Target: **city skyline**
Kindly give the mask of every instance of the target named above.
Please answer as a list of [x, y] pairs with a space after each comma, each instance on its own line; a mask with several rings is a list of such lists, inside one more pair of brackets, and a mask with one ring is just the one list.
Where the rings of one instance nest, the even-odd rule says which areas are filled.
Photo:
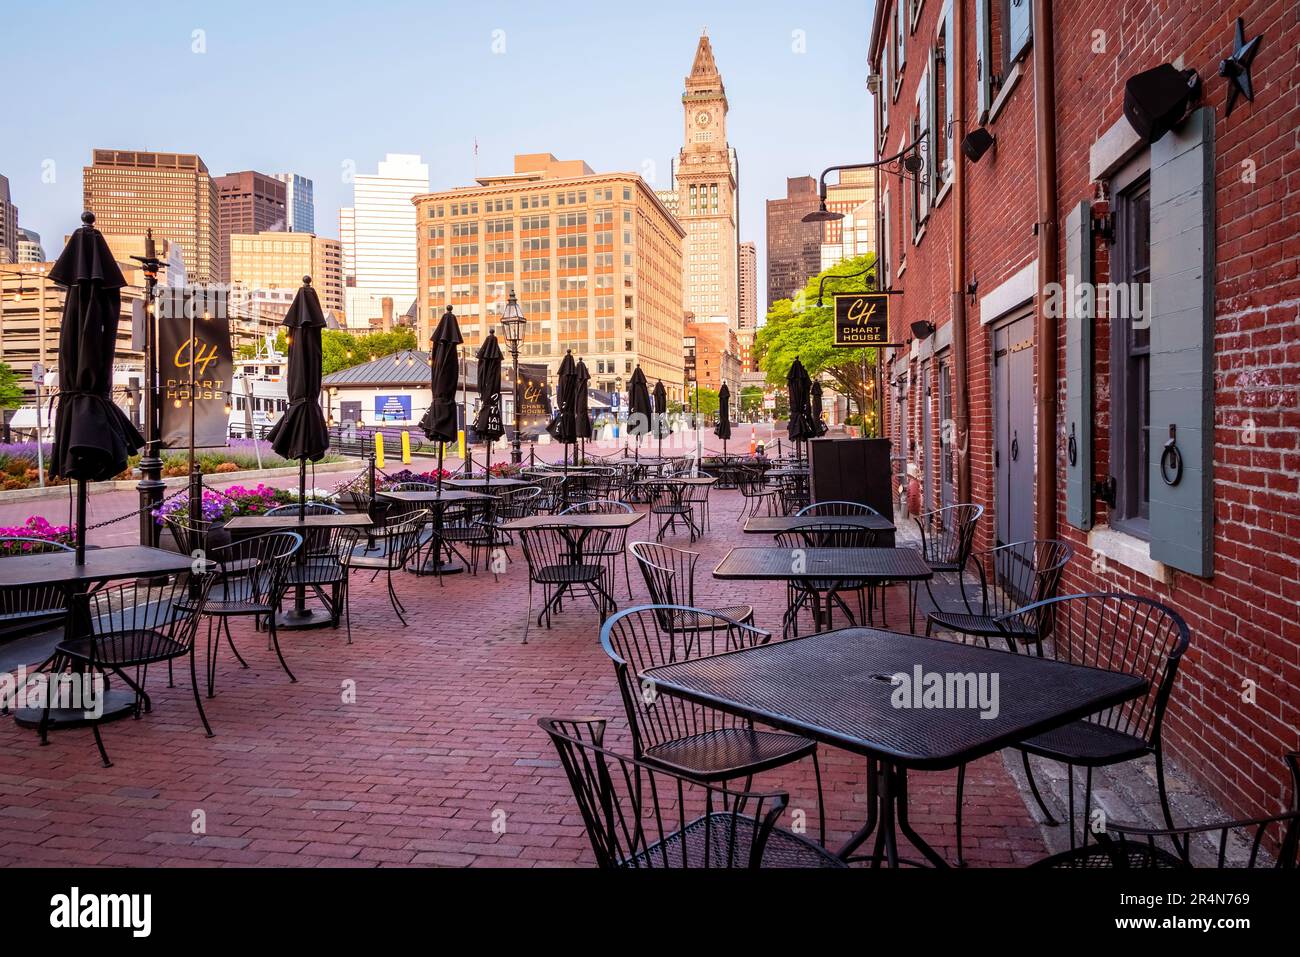
[[[835, 1], [812, 12], [764, 3], [738, 11], [711, 5], [667, 4], [649, 22], [596, 4], [557, 16], [544, 10], [485, 4], [471, 10], [388, 5], [382, 18], [352, 23], [343, 4], [324, 4], [307, 19], [262, 7], [255, 22], [244, 18], [249, 3], [196, 12], [167, 8], [153, 12], [142, 46], [151, 63], [148, 101], [154, 112], [80, 110], [85, 82], [95, 82], [96, 102], [140, 103], [141, 32], [130, 20], [71, 17], [57, 44], [33, 9], [16, 9], [7, 20], [28, 41], [13, 51], [15, 68], [48, 78], [47, 96], [60, 112], [34, 115], [23, 138], [7, 140], [0, 162], [21, 212], [21, 226], [40, 233], [51, 256], [77, 223], [81, 208], [80, 172], [95, 148], [180, 151], [200, 154], [215, 176], [238, 170], [292, 170], [314, 180], [318, 235], [338, 238], [338, 210], [351, 202], [350, 172], [366, 172], [388, 152], [420, 153], [430, 167], [431, 189], [452, 188], [508, 168], [515, 153], [542, 150], [585, 157], [596, 169], [637, 171], [653, 189], [667, 189], [681, 137], [680, 87], [701, 29], [706, 27], [724, 71], [732, 107], [727, 136], [745, 160], [740, 239], [754, 241], [763, 257], [765, 199], [782, 194], [786, 175], [818, 172], [825, 165], [869, 159], [871, 137], [865, 63], [869, 8]], [[299, 114], [291, 97], [265, 97], [268, 82], [302, 83], [302, 64], [277, 57], [271, 49], [277, 29], [294, 30], [295, 43], [331, 67], [314, 71], [312, 104], [334, 103], [334, 118]], [[442, 71], [478, 77], [460, 96], [429, 95], [423, 72], [431, 61]], [[558, 71], [556, 55], [567, 51], [591, 81], [564, 84], [581, 102], [562, 102], [554, 84], [537, 81]], [[88, 38], [92, 25], [97, 57], [69, 57], [79, 30]], [[238, 117], [236, 132], [201, 120], [206, 107], [214, 117]], [[248, 34], [246, 23], [259, 22], [263, 32]], [[256, 59], [258, 71], [242, 69]]]

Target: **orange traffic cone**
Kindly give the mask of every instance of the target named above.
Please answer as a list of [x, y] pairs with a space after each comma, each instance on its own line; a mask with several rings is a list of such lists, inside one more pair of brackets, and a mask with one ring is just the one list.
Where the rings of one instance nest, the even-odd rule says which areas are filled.
[[749, 452], [751, 456], [756, 452], [756, 437], [754, 428], [751, 426], [751, 436], [749, 446]]

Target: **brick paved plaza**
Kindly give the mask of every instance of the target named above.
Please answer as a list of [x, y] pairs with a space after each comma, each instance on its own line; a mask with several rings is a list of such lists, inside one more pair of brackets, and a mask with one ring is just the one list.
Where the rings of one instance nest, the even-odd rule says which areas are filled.
[[[114, 766], [103, 769], [88, 729], [53, 733], [48, 747], [10, 720], [0, 721], [0, 865], [394, 865], [479, 866], [591, 865], [593, 857], [568, 784], [536, 719], [553, 714], [608, 717], [612, 746], [627, 751], [627, 724], [610, 662], [599, 645], [597, 615], [586, 601], [566, 602], [551, 631], [534, 627], [523, 645], [527, 568], [515, 547], [509, 569], [496, 582], [488, 572], [437, 579], [402, 575], [397, 585], [411, 624], [402, 628], [378, 583], [356, 574], [351, 597], [354, 643], [348, 646], [341, 629], [282, 633], [282, 644], [299, 681], [290, 685], [262, 636], [238, 618], [231, 625], [247, 671], [222, 646], [214, 699], [204, 701], [217, 736], [208, 740], [200, 728], [184, 667], [171, 690], [161, 668], [149, 677], [154, 713], [105, 725], [104, 734]], [[972, 866], [1025, 864], [1047, 853], [1042, 834], [998, 755], [975, 762], [968, 771], [964, 843]], [[702, 551], [699, 604], [751, 602], [758, 626], [779, 631], [786, 591], [781, 583], [718, 583], [710, 575], [720, 556], [743, 539], [738, 491], [713, 491], [711, 530], [695, 547]], [[864, 762], [845, 753], [822, 747], [831, 846], [855, 831], [865, 817]], [[955, 772], [912, 774], [912, 821], [922, 836], [952, 859]], [[814, 832], [817, 808], [811, 764], [805, 762], [757, 777], [756, 788], [789, 791], [791, 810], [803, 809]], [[906, 626], [902, 592], [890, 596], [891, 627]], [[645, 587], [632, 567], [635, 602], [646, 602]], [[634, 528], [629, 541], [649, 535], [645, 521]], [[618, 601], [629, 605], [620, 569]], [[207, 833], [193, 833], [201, 811]], [[689, 547], [685, 534], [667, 542]]]

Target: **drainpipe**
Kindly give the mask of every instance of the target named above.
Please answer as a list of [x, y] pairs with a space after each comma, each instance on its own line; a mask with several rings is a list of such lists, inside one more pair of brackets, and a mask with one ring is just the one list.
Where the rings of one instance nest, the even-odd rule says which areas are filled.
[[960, 147], [965, 135], [965, 73], [964, 68], [965, 46], [965, 4], [959, 2], [952, 5], [951, 21], [954, 89], [950, 94], [954, 103], [951, 140], [955, 154], [950, 157], [952, 180], [950, 201], [952, 205], [951, 306], [953, 371], [952, 377], [956, 440], [958, 456], [956, 501], [962, 503], [971, 502], [971, 484], [969, 419], [968, 358], [966, 326], [965, 267], [966, 254], [964, 160]]
[[1036, 400], [1037, 426], [1036, 455], [1036, 539], [1050, 539], [1056, 536], [1056, 514], [1057, 466], [1056, 459], [1058, 322], [1045, 308], [1047, 284], [1057, 282], [1057, 196], [1053, 37], [1050, 0], [1032, 0], [1036, 144], [1038, 280], [1035, 338], [1036, 373], [1038, 386]]

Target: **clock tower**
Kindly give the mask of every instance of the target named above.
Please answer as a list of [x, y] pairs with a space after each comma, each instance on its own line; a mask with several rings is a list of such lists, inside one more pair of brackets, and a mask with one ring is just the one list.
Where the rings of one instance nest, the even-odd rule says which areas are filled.
[[686, 78], [682, 99], [684, 114], [684, 143], [674, 167], [678, 219], [687, 232], [683, 261], [683, 308], [699, 319], [724, 317], [734, 329], [739, 323], [738, 171], [735, 151], [729, 147], [726, 135], [728, 98], [706, 33], [699, 40], [690, 74]]

